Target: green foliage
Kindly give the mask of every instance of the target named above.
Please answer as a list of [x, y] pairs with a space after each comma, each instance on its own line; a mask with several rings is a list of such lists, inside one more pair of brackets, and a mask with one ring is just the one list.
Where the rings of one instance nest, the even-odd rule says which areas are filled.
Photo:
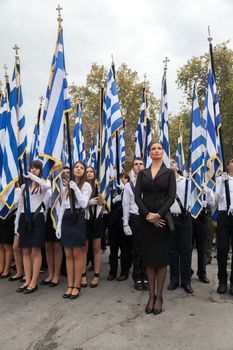
[[[229, 157], [233, 152], [233, 97], [233, 51], [227, 46], [228, 42], [224, 42], [215, 46], [213, 49], [214, 59], [214, 65], [218, 91], [219, 93], [220, 109], [222, 120], [222, 124], [223, 142], [225, 157]], [[189, 117], [191, 114], [191, 105], [194, 80], [197, 76], [198, 95], [201, 108], [203, 109], [204, 101], [206, 93], [207, 81], [207, 73], [209, 57], [208, 52], [199, 57], [194, 57], [188, 61], [185, 65], [178, 70], [177, 79], [178, 88], [182, 89], [186, 96], [186, 106], [185, 108], [190, 110]], [[179, 116], [182, 117], [182, 111]], [[188, 127], [190, 127], [190, 121]]]

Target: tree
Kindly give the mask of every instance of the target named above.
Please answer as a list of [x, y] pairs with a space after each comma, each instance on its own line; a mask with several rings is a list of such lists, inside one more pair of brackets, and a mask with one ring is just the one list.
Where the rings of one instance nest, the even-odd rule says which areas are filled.
[[[233, 51], [227, 47], [228, 41], [215, 46], [213, 50], [214, 56], [214, 65], [217, 84], [219, 95], [220, 109], [222, 120], [223, 146], [226, 158], [233, 154], [233, 97]], [[186, 95], [186, 104], [185, 109], [189, 109], [191, 114], [191, 106], [194, 78], [197, 77], [198, 94], [200, 107], [203, 108], [207, 84], [207, 73], [209, 57], [209, 53], [206, 53], [199, 57], [194, 57], [188, 61], [185, 65], [178, 70], [177, 79], [178, 88], [182, 89]], [[190, 129], [190, 121], [188, 127]]]
[[[122, 115], [125, 120], [126, 157], [127, 161], [132, 161], [134, 152], [134, 143], [135, 133], [139, 116], [142, 98], [142, 84], [139, 79], [137, 72], [131, 69], [124, 63], [116, 70], [116, 80]], [[104, 77], [105, 83], [107, 80], [108, 71], [104, 66], [100, 66], [96, 63], [93, 63], [86, 79], [86, 84], [82, 86], [71, 85], [70, 90], [71, 97], [74, 105], [77, 103], [78, 98], [83, 97], [83, 118], [84, 134], [87, 150], [91, 141], [91, 134], [96, 135], [99, 126], [100, 110], [100, 93], [101, 81]], [[159, 110], [159, 102], [155, 97], [151, 91], [149, 82], [147, 80], [146, 85], [148, 95], [150, 110], [150, 116], [153, 129], [155, 130], [157, 122], [156, 121], [156, 116]], [[75, 115], [73, 113], [71, 125], [74, 124]]]

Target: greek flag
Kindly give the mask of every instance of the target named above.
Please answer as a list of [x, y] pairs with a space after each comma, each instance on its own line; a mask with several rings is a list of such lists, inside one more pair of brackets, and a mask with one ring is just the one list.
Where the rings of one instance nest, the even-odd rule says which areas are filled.
[[160, 142], [163, 146], [164, 150], [164, 154], [163, 161], [166, 167], [170, 169], [170, 154], [169, 133], [169, 126], [168, 113], [167, 92], [166, 73], [166, 69], [164, 72], [162, 83], [162, 87], [161, 106], [161, 112], [159, 130], [159, 140]]
[[63, 130], [64, 126], [63, 116], [64, 112], [68, 112], [71, 111], [71, 105], [68, 90], [68, 86], [66, 78], [64, 59], [63, 32], [62, 27], [59, 27], [58, 43], [57, 52], [52, 79], [50, 93], [43, 130], [41, 138], [41, 143], [39, 156], [44, 157], [44, 164], [42, 172], [42, 178], [46, 180], [49, 174], [62, 167], [62, 153], [64, 141], [64, 134]]
[[74, 129], [73, 144], [73, 161], [74, 163], [79, 160], [86, 162], [86, 154], [85, 150], [84, 137], [82, 120], [83, 116], [82, 105], [80, 104], [77, 105], [76, 113], [76, 117]]
[[176, 154], [176, 159], [177, 169], [183, 173], [185, 172], [185, 161], [184, 157], [183, 142], [183, 137], [181, 129], [181, 127], [179, 124], [178, 135], [178, 142]]
[[22, 159], [25, 152], [26, 152], [27, 142], [27, 138], [25, 120], [25, 114], [24, 116], [22, 105], [23, 107], [23, 102], [22, 89], [20, 83], [20, 67], [18, 63], [16, 62], [13, 73], [12, 80], [10, 84], [10, 91], [9, 102], [11, 114], [13, 119], [17, 118], [18, 122], [18, 155], [19, 159]]
[[89, 152], [89, 156], [87, 164], [88, 166], [92, 166], [97, 172], [97, 159], [98, 153], [99, 137], [99, 133], [97, 133], [96, 143], [95, 144], [94, 140], [93, 136], [92, 136], [90, 148]]
[[111, 209], [111, 197], [110, 176], [110, 154], [108, 144], [109, 134], [108, 136], [109, 130], [107, 123], [107, 119], [106, 108], [105, 103], [104, 106], [102, 116], [102, 125], [101, 138], [100, 145], [101, 143], [100, 154], [100, 163], [99, 168], [100, 166], [99, 177], [99, 188], [100, 194], [103, 199], [108, 210], [109, 212]]
[[1, 155], [1, 167], [0, 171], [1, 175], [0, 180], [0, 202], [2, 202], [0, 205], [0, 217], [4, 219], [7, 215], [9, 211], [14, 205], [14, 200], [15, 184], [18, 180], [18, 145], [17, 141], [16, 136], [18, 129], [18, 124], [17, 117], [16, 113], [11, 114], [8, 108], [8, 104], [4, 96], [2, 95], [1, 107], [0, 114], [0, 146], [2, 154]]
[[29, 161], [30, 166], [34, 160], [37, 159], [38, 159], [39, 151], [39, 143], [40, 127], [38, 123], [38, 121], [35, 125], [33, 133], [33, 137], [30, 150]]
[[120, 174], [123, 170], [124, 172], [124, 164], [126, 159], [125, 148], [125, 135], [124, 128], [122, 128], [119, 133], [118, 140], [118, 148], [119, 156], [118, 154], [119, 164], [119, 168]]
[[151, 129], [149, 110], [148, 101], [145, 90], [145, 88], [143, 88], [143, 92], [141, 108], [137, 127], [135, 137], [135, 152], [134, 157], [141, 157], [144, 159], [144, 163], [146, 167], [149, 167], [151, 163], [151, 159], [149, 156], [149, 147], [152, 140]]
[[191, 133], [190, 147], [191, 157], [191, 215], [196, 219], [200, 213], [202, 209], [202, 199], [201, 197], [202, 193], [203, 171], [203, 156], [204, 158], [203, 149], [203, 136], [202, 123], [201, 118], [200, 109], [197, 98], [196, 88], [194, 85], [193, 100], [192, 120]]
[[222, 170], [222, 166], [221, 161], [222, 154], [220, 148], [220, 144], [218, 134], [218, 128], [221, 126], [216, 124], [220, 122], [219, 118], [216, 120], [215, 108], [215, 104], [214, 87], [215, 82], [211, 66], [211, 62], [209, 62], [208, 72], [207, 77], [207, 84], [206, 107], [206, 153], [205, 157], [206, 171], [206, 178], [207, 186], [215, 191], [216, 181], [216, 176], [220, 174]]

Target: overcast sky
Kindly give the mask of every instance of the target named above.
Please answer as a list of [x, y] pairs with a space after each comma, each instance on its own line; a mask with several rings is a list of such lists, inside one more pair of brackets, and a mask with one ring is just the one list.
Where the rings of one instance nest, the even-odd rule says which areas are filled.
[[[110, 67], [112, 53], [117, 67], [124, 62], [137, 71], [142, 81], [145, 72], [156, 97], [160, 97], [161, 82], [163, 70], [163, 61], [166, 56], [170, 59], [167, 76], [169, 110], [174, 113], [178, 111], [182, 96], [175, 83], [177, 69], [187, 62], [189, 58], [203, 54], [208, 49], [207, 34], [207, 26], [210, 25], [214, 44], [222, 42], [233, 38], [233, 0], [96, 0], [64, 0], [59, 3], [63, 8], [62, 14], [63, 20], [66, 66], [68, 74], [68, 83], [83, 84], [92, 62], [96, 62]], [[3, 66], [5, 62], [9, 68], [9, 75], [12, 76], [14, 57], [12, 47], [16, 44], [20, 47], [21, 69], [25, 113], [27, 118], [28, 130], [32, 133], [39, 102], [39, 96], [44, 95], [46, 90], [52, 57], [54, 51], [57, 29], [57, 15], [56, 8], [59, 2], [52, 0], [0, 0], [0, 26], [1, 30], [0, 49], [0, 65], [1, 69], [0, 80], [4, 77]], [[232, 49], [232, 40], [229, 45]]]

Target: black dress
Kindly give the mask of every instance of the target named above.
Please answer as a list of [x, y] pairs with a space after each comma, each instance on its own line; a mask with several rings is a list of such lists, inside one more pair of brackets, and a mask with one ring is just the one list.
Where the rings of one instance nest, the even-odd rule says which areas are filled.
[[174, 172], [163, 165], [162, 166], [153, 180], [150, 167], [141, 171], [138, 175], [135, 191], [136, 191], [136, 202], [139, 208], [140, 220], [140, 231], [143, 255], [143, 265], [146, 267], [161, 267], [169, 265], [168, 246], [168, 241], [169, 231], [167, 226], [160, 228], [151, 223], [146, 220], [146, 217], [149, 212], [158, 213], [162, 219], [168, 211], [175, 200], [176, 194], [176, 181]]
[[9, 214], [9, 216], [4, 220], [0, 219], [1, 220], [0, 225], [0, 244], [6, 244], [13, 245], [14, 239], [14, 229], [15, 213], [13, 212]]

